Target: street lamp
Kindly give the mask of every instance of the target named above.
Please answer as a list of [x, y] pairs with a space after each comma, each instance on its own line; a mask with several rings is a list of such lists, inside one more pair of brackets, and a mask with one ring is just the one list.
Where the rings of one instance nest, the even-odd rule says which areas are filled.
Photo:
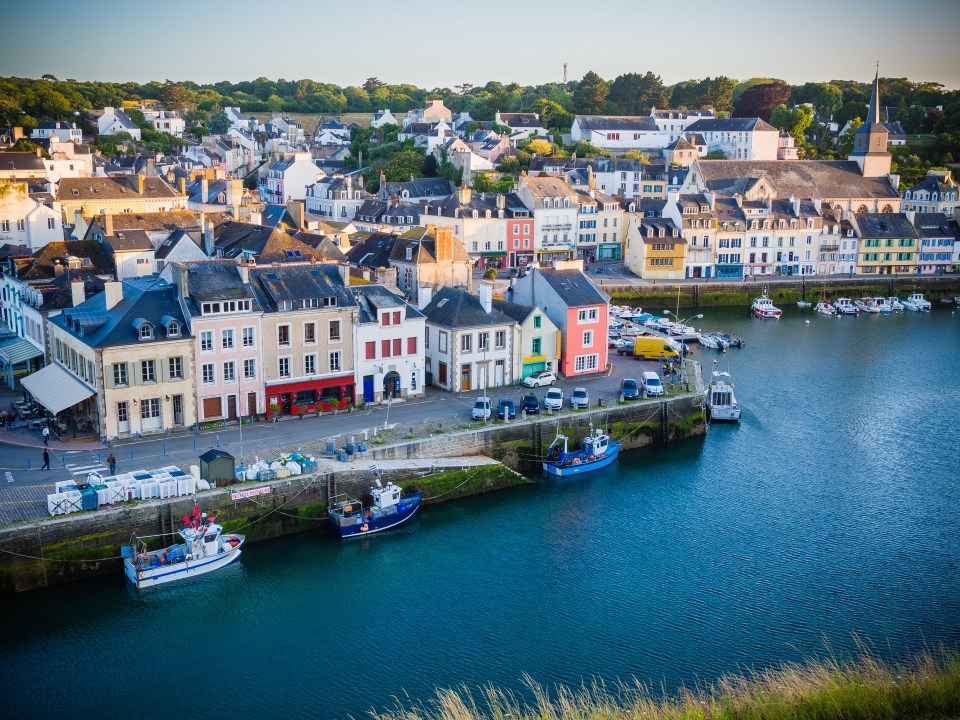
[[[664, 314], [671, 315], [677, 319], [680, 326], [684, 325], [690, 320], [702, 319], [704, 314], [699, 314], [680, 320], [676, 314], [668, 309], [664, 309]], [[686, 346], [683, 338], [681, 334], [680, 338], [681, 348], [681, 383], [685, 382], [685, 348]]]

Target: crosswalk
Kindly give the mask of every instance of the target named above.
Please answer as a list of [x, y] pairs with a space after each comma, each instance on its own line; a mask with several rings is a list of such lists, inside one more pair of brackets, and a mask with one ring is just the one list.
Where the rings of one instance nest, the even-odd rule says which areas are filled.
[[109, 468], [102, 462], [98, 461], [96, 454], [90, 451], [68, 451], [63, 454], [65, 467], [77, 481], [85, 482], [89, 474], [93, 472], [97, 472], [103, 477], [109, 476]]

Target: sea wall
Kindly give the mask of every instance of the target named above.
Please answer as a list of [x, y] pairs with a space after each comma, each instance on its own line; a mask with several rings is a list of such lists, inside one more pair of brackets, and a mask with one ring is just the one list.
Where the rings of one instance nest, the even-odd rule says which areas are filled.
[[[372, 447], [359, 459], [333, 471], [260, 482], [250, 482], [200, 493], [198, 500], [206, 513], [217, 516], [227, 530], [246, 534], [248, 543], [323, 528], [328, 496], [342, 493], [361, 495], [367, 492], [372, 481], [368, 466], [371, 461], [410, 461], [383, 471], [384, 480], [392, 480], [411, 492], [424, 492], [426, 506], [530, 482], [522, 473], [539, 474], [541, 458], [559, 429], [577, 441], [588, 432], [591, 424], [608, 429], [612, 437], [622, 439], [624, 451], [704, 435], [706, 427], [701, 393], [696, 392], [660, 401], [641, 401], [504, 423], [493, 423], [463, 432], [442, 432], [426, 439]], [[102, 574], [121, 573], [120, 546], [128, 543], [132, 532], [140, 536], [161, 536], [182, 527], [181, 518], [192, 510], [194, 498], [141, 501], [91, 512], [46, 518], [35, 523], [0, 528], [0, 594], [26, 591]], [[485, 455], [499, 462], [438, 470], [431, 467], [430, 458]], [[236, 492], [268, 486], [268, 494], [233, 499]], [[154, 547], [172, 542], [167, 537], [156, 537]]]

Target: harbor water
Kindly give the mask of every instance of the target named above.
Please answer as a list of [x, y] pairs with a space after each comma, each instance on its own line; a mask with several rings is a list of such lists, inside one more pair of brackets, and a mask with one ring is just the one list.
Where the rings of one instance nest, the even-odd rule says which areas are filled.
[[142, 592], [130, 589], [121, 574], [6, 599], [0, 622], [0, 674], [6, 717], [102, 717], [169, 718], [202, 709], [213, 718], [347, 718], [409, 700], [427, 700], [437, 688], [493, 684], [524, 693], [524, 674], [543, 685], [637, 679], [668, 691], [713, 680], [719, 675], [827, 654], [849, 655], [861, 641], [886, 658], [937, 644], [960, 644], [960, 312], [936, 306], [930, 314], [828, 318], [786, 307], [781, 321], [752, 320], [745, 310], [710, 309], [701, 325], [743, 336], [748, 347], [721, 354], [701, 349], [696, 354], [708, 376], [713, 361], [732, 374], [743, 415], [740, 425], [712, 426], [704, 439], [621, 455], [619, 462], [591, 477], [534, 485], [423, 510], [408, 526], [383, 536], [341, 543], [322, 531], [245, 547], [240, 562], [215, 574]]

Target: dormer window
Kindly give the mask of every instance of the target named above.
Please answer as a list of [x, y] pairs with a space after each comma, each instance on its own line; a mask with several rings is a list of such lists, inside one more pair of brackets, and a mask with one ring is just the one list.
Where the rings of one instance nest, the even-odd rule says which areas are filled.
[[174, 320], [167, 325], [167, 337], [180, 337], [180, 324]]
[[148, 323], [144, 321], [140, 324], [139, 329], [139, 338], [141, 341], [145, 340], [149, 340], [153, 339], [153, 330], [152, 326]]

